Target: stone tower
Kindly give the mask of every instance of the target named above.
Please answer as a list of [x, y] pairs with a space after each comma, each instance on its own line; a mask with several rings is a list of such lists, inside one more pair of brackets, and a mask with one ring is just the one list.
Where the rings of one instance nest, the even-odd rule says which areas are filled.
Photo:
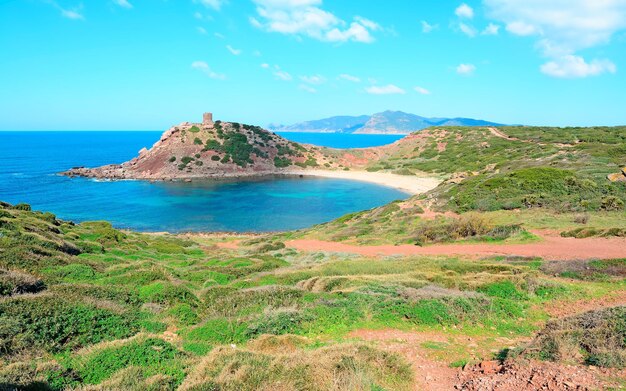
[[205, 112], [203, 115], [203, 125], [205, 126], [212, 127], [214, 126], [213, 117], [212, 113], [208, 112]]

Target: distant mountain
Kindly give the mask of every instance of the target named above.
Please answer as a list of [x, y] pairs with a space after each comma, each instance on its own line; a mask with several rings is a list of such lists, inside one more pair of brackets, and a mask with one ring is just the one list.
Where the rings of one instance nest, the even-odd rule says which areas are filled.
[[267, 127], [272, 131], [285, 132], [308, 132], [331, 133], [376, 134], [406, 134], [432, 126], [501, 126], [501, 124], [480, 120], [465, 118], [428, 118], [413, 114], [400, 111], [386, 111], [372, 115], [352, 116], [337, 116], [324, 119], [308, 121], [289, 125], [282, 125], [272, 124]]

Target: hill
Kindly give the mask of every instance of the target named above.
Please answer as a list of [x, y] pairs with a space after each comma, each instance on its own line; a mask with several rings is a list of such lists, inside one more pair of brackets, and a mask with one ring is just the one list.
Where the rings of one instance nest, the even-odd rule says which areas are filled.
[[[539, 371], [548, 383], [611, 384], [619, 372], [581, 368], [585, 362], [603, 368], [624, 367], [623, 307], [548, 323], [542, 331], [547, 318], [572, 315], [610, 303], [623, 303], [624, 260], [550, 261], [515, 257], [476, 259], [465, 257], [361, 258], [354, 255], [296, 251], [272, 236], [155, 235], [116, 230], [106, 222], [73, 223], [57, 219], [52, 213], [32, 212], [27, 204], [0, 204], [0, 385], [7, 389], [142, 389], [177, 390], [206, 389], [235, 390], [275, 389], [350, 390], [437, 388], [443, 384], [451, 390], [455, 384], [498, 380], [483, 368], [495, 357], [502, 360], [517, 354], [554, 363], [533, 362], [526, 376], [518, 381], [523, 382], [538, 368], [552, 367], [552, 372]], [[482, 362], [474, 372], [455, 369]], [[505, 374], [516, 364], [508, 360], [501, 373]], [[575, 371], [558, 363], [564, 360], [577, 366]], [[527, 345], [530, 336], [538, 332], [534, 341]]]
[[433, 126], [502, 126], [499, 124], [482, 120], [477, 120], [465, 118], [428, 118], [400, 111], [387, 111], [371, 115], [353, 116], [340, 116], [298, 123], [290, 125], [272, 125], [268, 128], [273, 131], [294, 132], [348, 133], [363, 134], [407, 134]]
[[77, 167], [67, 171], [63, 175], [116, 179], [151, 179], [162, 180], [219, 177], [239, 177], [265, 175], [283, 172], [285, 168], [317, 166], [316, 148], [301, 145], [287, 140], [258, 126], [209, 120], [202, 123], [192, 123], [186, 122], [168, 129], [150, 149], [142, 149], [137, 157], [125, 163], [94, 168]]
[[[526, 228], [579, 229], [590, 227], [588, 235], [602, 235], [605, 230], [617, 229], [617, 234], [626, 226], [620, 222], [626, 203], [626, 179], [620, 169], [626, 165], [626, 127], [570, 128], [510, 127], [493, 128], [473, 127], [434, 127], [412, 134], [393, 144], [378, 148], [348, 151], [321, 150], [332, 155], [338, 164], [349, 166], [351, 170], [365, 170], [371, 172], [388, 172], [410, 176], [421, 175], [440, 176], [444, 181], [435, 189], [402, 202], [359, 213], [303, 231], [303, 237], [337, 240], [355, 240], [361, 243], [414, 243], [426, 240], [447, 241], [454, 235], [453, 226], [459, 223], [449, 217], [463, 212], [490, 212], [482, 215], [492, 220], [482, 235], [499, 225], [526, 223]], [[424, 217], [424, 210], [436, 213], [439, 218], [435, 223]], [[594, 225], [576, 224], [574, 220], [581, 219], [586, 222], [590, 217]], [[536, 221], [538, 214], [545, 217], [541, 222]], [[465, 233], [473, 236], [471, 229]]]

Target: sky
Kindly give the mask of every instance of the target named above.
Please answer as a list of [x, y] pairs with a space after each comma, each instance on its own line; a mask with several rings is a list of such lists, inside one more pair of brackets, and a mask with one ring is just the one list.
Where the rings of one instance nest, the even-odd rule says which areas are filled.
[[263, 125], [274, 123], [286, 124], [338, 115], [358, 115], [398, 109], [427, 117], [469, 117], [510, 124], [565, 126], [626, 125], [626, 0], [389, 0], [385, 1], [333, 0], [0, 0], [0, 130], [163, 130], [182, 121], [201, 122], [202, 112], [211, 111], [216, 119]]

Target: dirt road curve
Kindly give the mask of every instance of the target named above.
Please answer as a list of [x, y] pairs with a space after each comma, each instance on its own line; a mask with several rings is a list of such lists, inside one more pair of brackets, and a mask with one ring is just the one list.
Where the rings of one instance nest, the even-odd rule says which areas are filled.
[[536, 257], [540, 257], [546, 260], [569, 260], [626, 258], [626, 238], [588, 238], [584, 239], [566, 238], [534, 232], [543, 238], [542, 242], [523, 244], [490, 244], [486, 243], [468, 244], [444, 244], [421, 247], [413, 245], [389, 245], [363, 246], [307, 239], [287, 241], [286, 246], [303, 251], [317, 251], [351, 253], [367, 256], [414, 255], [465, 255], [482, 257], [498, 255]]

